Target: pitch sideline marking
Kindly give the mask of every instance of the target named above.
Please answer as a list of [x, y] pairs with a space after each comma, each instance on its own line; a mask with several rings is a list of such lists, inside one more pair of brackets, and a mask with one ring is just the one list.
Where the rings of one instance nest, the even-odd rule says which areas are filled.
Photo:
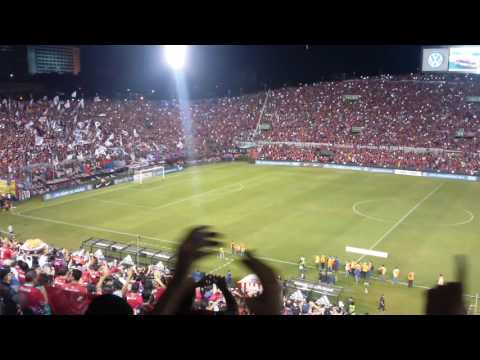
[[110, 233], [129, 236], [131, 237], [135, 237], [139, 236], [144, 238], [167, 243], [178, 244], [178, 242], [147, 236], [139, 234], [118, 231], [116, 230], [110, 229], [87, 225], [83, 225], [57, 220], [39, 217], [17, 213], [13, 215], [15, 216], [35, 220], [69, 226], [90, 230]]
[[234, 259], [230, 259], [225, 263], [219, 266], [208, 272], [206, 273], [209, 274], [213, 274], [217, 272], [223, 268], [226, 267], [231, 264], [236, 260]]
[[[433, 191], [430, 192], [415, 205], [390, 228], [369, 248], [369, 251], [373, 249], [385, 239], [391, 233], [419, 207], [442, 187], [444, 183], [441, 183], [440, 185], [436, 187]], [[362, 260], [365, 256], [366, 255], [362, 255], [361, 257], [356, 260], [356, 262], [358, 262]]]

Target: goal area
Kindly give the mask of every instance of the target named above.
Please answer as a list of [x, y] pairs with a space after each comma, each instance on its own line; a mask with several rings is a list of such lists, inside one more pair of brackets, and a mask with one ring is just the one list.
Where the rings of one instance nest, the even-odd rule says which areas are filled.
[[134, 182], [138, 183], [139, 184], [143, 184], [147, 179], [155, 177], [160, 177], [165, 180], [165, 168], [162, 166], [157, 166], [155, 167], [147, 168], [143, 169], [135, 170], [134, 177]]

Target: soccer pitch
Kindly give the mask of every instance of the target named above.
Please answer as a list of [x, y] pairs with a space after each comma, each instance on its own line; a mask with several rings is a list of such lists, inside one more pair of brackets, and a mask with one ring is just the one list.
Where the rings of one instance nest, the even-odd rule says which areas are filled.
[[[344, 287], [342, 298], [354, 297], [359, 313], [375, 314], [379, 295], [385, 294], [387, 314], [423, 314], [426, 287], [435, 286], [439, 273], [444, 273], [446, 281], [455, 280], [454, 254], [468, 254], [468, 274], [466, 292], [470, 294], [480, 293], [479, 265], [480, 243], [478, 239], [480, 212], [480, 184], [459, 181], [312, 168], [297, 168], [255, 165], [244, 163], [222, 163], [188, 168], [183, 172], [147, 180], [144, 184], [128, 183], [45, 202], [36, 199], [20, 204], [13, 214], [1, 213], [0, 224], [3, 229], [12, 224], [20, 239], [40, 238], [50, 244], [76, 249], [86, 238], [97, 237], [128, 243], [136, 241], [136, 235], [141, 234], [141, 244], [149, 247], [173, 249], [189, 227], [202, 224], [211, 225], [225, 236], [223, 240], [227, 259], [221, 260], [214, 256], [199, 263], [198, 268], [223, 274], [230, 269], [237, 278], [247, 273], [238, 258], [230, 255], [230, 241], [241, 243], [267, 261], [285, 278], [297, 276], [299, 256], [307, 257], [307, 265], [313, 266], [315, 255], [337, 255], [342, 263], [342, 272], [346, 260], [357, 260], [359, 255], [345, 253], [345, 245], [388, 252], [388, 259], [371, 258], [376, 268], [385, 263], [390, 279], [392, 269], [398, 265], [404, 282], [409, 271], [414, 271], [416, 288], [371, 281], [368, 295], [363, 293], [363, 284], [357, 285], [340, 272], [337, 284]], [[306, 279], [318, 280], [318, 273], [310, 268]]]

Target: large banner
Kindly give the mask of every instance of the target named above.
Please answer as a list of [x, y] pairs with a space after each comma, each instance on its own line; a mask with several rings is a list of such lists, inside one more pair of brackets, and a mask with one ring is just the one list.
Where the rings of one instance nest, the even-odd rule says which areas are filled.
[[0, 194], [5, 194], [9, 193], [13, 195], [16, 195], [16, 183], [14, 180], [10, 182], [4, 180], [0, 180]]
[[83, 185], [71, 188], [55, 191], [43, 195], [43, 200], [46, 201], [65, 196], [71, 195], [82, 192], [88, 191], [93, 189], [93, 185], [91, 184], [87, 184], [89, 185]]
[[465, 101], [468, 102], [480, 102], [480, 96], [467, 96], [466, 98], [465, 96]]
[[344, 101], [356, 101], [360, 99], [361, 97], [361, 95], [344, 95], [343, 98]]

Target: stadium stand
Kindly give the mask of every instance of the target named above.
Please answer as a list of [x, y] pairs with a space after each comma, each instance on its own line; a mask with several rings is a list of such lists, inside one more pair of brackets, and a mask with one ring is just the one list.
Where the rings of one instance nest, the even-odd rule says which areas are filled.
[[[478, 138], [480, 103], [470, 100], [480, 95], [480, 82], [466, 75], [411, 75], [405, 76], [384, 76], [283, 88], [241, 97], [201, 100], [190, 103], [186, 116], [181, 117], [179, 104], [174, 101], [155, 102], [144, 100], [115, 101], [108, 99], [47, 99], [24, 101], [2, 99], [0, 109], [0, 178], [17, 181], [17, 188], [35, 195], [81, 183], [83, 177], [111, 172], [139, 162], [175, 161], [186, 158], [198, 160], [212, 158], [218, 159], [235, 153], [238, 141], [256, 142], [259, 159], [348, 164], [474, 175], [478, 173], [480, 159]], [[250, 255], [244, 261], [261, 280], [264, 292], [250, 298], [236, 286], [227, 286], [221, 277], [203, 276], [198, 284], [186, 281], [194, 255], [181, 247], [176, 268], [134, 267], [128, 263], [109, 262], [88, 252], [76, 252], [50, 247], [38, 241], [22, 243], [4, 238], [0, 250], [0, 305], [2, 314], [85, 314], [93, 298], [105, 295], [114, 295], [125, 300], [135, 314], [169, 314], [186, 313], [225, 314], [348, 314], [344, 306], [319, 304], [305, 299], [280, 296], [280, 286], [271, 269]], [[190, 124], [182, 123], [182, 119], [192, 119]], [[260, 124], [269, 125], [258, 132]], [[190, 242], [195, 230], [185, 241]]]

